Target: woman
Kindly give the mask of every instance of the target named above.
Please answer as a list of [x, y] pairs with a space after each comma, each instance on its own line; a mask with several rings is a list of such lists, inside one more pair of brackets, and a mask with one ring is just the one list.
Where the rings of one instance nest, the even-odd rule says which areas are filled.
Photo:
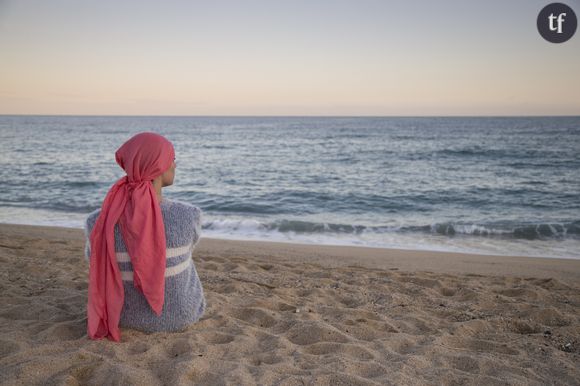
[[191, 254], [200, 237], [201, 225], [201, 210], [191, 205], [162, 197], [162, 187], [173, 185], [176, 164], [173, 144], [160, 135], [146, 132], [135, 135], [121, 146], [116, 153], [116, 162], [128, 173], [112, 186], [103, 202], [102, 207], [89, 215], [85, 225], [85, 233], [87, 240], [85, 255], [90, 263], [87, 313], [88, 319], [88, 336], [92, 339], [106, 338], [120, 342], [120, 327], [132, 328], [147, 332], [164, 331], [178, 331], [199, 320], [206, 308], [205, 296]]

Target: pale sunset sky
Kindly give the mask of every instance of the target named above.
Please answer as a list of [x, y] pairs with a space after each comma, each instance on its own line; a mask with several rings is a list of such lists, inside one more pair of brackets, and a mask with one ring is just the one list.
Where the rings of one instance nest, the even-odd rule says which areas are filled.
[[[556, 44], [547, 42], [537, 33], [536, 16], [549, 1], [523, 0], [359, 1], [274, 1], [18, 0], [0, 0], [0, 114], [143, 115], [394, 115], [417, 116], [450, 115], [580, 115], [580, 30], [566, 43]], [[566, 2], [580, 18], [580, 0]]]

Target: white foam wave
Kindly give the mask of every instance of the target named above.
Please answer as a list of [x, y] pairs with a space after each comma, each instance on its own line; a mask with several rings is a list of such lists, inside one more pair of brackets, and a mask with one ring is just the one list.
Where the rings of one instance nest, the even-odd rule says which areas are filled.
[[505, 230], [497, 229], [490, 229], [484, 226], [473, 224], [461, 225], [463, 224], [454, 224], [453, 227], [456, 233], [468, 235], [503, 235], [508, 234], [513, 232]]
[[471, 234], [487, 231], [485, 227], [474, 225], [467, 225], [460, 229], [458, 236], [451, 238], [440, 234], [396, 232], [402, 228], [397, 226], [376, 228], [368, 228], [359, 233], [349, 233], [329, 232], [322, 232], [310, 233], [290, 231], [281, 231], [257, 220], [241, 219], [208, 219], [204, 226], [204, 237], [240, 240], [275, 241], [295, 243], [333, 245], [363, 246], [368, 247], [457, 252], [493, 255], [508, 255], [538, 257], [554, 257], [580, 259], [580, 240], [532, 240], [480, 238], [467, 237]]
[[36, 209], [16, 207], [0, 207], [0, 223], [6, 223], [28, 225], [54, 226], [72, 228], [83, 228], [87, 215], [88, 214], [60, 212], [40, 209]]
[[216, 220], [206, 221], [203, 225], [204, 230], [214, 231], [219, 232], [233, 232], [250, 233], [261, 232], [266, 230], [266, 225], [256, 220], [250, 219], [214, 219]]

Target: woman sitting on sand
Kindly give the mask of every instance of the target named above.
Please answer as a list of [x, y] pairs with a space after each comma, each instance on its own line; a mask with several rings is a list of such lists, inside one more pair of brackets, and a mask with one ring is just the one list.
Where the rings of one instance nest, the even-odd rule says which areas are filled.
[[120, 327], [126, 327], [148, 332], [180, 330], [197, 321], [203, 315], [206, 305], [203, 289], [191, 257], [192, 250], [200, 238], [201, 224], [201, 210], [188, 204], [162, 198], [161, 188], [173, 184], [175, 169], [175, 153], [172, 144], [166, 138], [154, 133], [140, 133], [128, 140], [116, 152], [116, 162], [128, 173], [111, 187], [101, 208], [88, 216], [85, 226], [87, 245], [85, 253], [90, 262], [87, 314], [88, 318], [88, 336], [92, 339], [106, 338], [120, 342]]

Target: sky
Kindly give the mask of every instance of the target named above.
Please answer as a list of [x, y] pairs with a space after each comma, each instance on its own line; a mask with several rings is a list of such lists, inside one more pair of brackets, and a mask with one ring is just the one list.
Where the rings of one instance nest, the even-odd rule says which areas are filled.
[[[284, 115], [355, 116], [580, 115], [580, 30], [566, 43], [555, 44], [545, 41], [537, 31], [536, 20], [540, 10], [551, 1], [521, 0], [463, 0], [419, 1], [363, 0], [257, 1], [39, 0], [0, 0], [0, 114], [85, 115]], [[580, 18], [580, 0], [566, 1]]]

